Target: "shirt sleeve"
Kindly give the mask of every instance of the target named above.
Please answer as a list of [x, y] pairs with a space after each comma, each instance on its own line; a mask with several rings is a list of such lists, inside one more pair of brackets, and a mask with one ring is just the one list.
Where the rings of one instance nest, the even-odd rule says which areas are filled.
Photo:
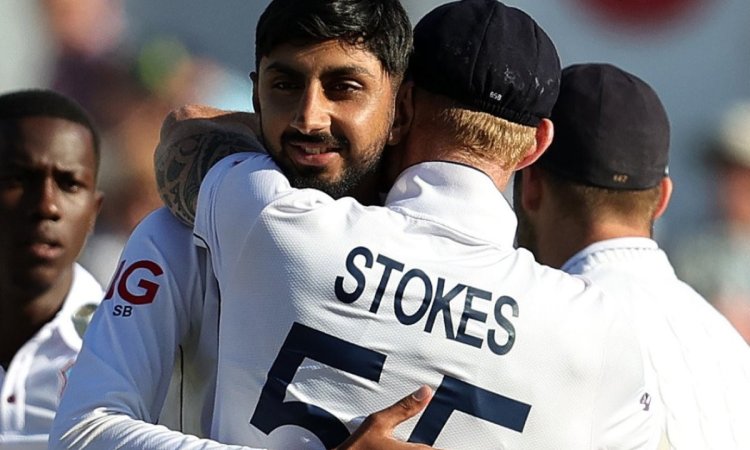
[[168, 429], [156, 424], [163, 409], [179, 348], [188, 332], [192, 319], [201, 315], [205, 288], [205, 274], [201, 273], [197, 250], [192, 244], [192, 231], [178, 222], [164, 208], [149, 215], [134, 231], [123, 252], [114, 278], [84, 337], [83, 347], [71, 372], [50, 435], [50, 449], [159, 449], [170, 448], [193, 449], [233, 448]]

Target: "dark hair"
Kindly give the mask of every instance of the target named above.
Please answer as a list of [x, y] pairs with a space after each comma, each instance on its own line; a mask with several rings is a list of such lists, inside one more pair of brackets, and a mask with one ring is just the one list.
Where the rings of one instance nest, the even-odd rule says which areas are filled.
[[100, 138], [91, 118], [81, 105], [75, 101], [55, 91], [43, 89], [32, 89], [6, 93], [0, 96], [0, 121], [14, 122], [27, 117], [45, 116], [63, 119], [83, 125], [91, 132], [94, 146], [94, 153], [96, 168], [98, 168], [100, 157]]
[[407, 68], [412, 49], [412, 30], [408, 15], [398, 0], [273, 0], [260, 17], [256, 30], [256, 70], [262, 57], [268, 55], [278, 45], [289, 43], [303, 45], [317, 43], [329, 40], [340, 40], [350, 45], [357, 45], [377, 57], [389, 75], [402, 77]]

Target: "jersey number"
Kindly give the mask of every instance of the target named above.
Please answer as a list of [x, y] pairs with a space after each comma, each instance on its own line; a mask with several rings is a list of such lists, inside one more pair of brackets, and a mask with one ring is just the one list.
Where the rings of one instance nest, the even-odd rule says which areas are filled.
[[[336, 447], [348, 437], [349, 433], [344, 424], [329, 412], [316, 406], [297, 401], [284, 402], [286, 390], [305, 357], [343, 371], [378, 383], [387, 355], [348, 342], [298, 323], [294, 323], [282, 347], [269, 372], [250, 423], [266, 434], [283, 425], [298, 425], [314, 433], [327, 448]], [[486, 390], [449, 376], [444, 376], [432, 399], [410, 435], [409, 441], [433, 445], [453, 411], [459, 411], [518, 432], [522, 432], [532, 406]]]

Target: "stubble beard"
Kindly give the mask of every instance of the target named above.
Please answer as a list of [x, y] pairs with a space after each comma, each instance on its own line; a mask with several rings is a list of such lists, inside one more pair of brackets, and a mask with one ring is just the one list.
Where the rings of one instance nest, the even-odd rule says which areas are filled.
[[[358, 159], [353, 158], [350, 142], [343, 136], [322, 135], [315, 137], [296, 135], [296, 139], [330, 143], [334, 147], [341, 149], [340, 155], [344, 160], [344, 164], [339, 176], [332, 180], [325, 178], [326, 167], [297, 167], [285, 158], [280, 156], [283, 150], [277, 155], [273, 152], [268, 152], [289, 180], [291, 185], [296, 188], [310, 188], [319, 190], [336, 199], [350, 195], [360, 184], [367, 177], [382, 171], [382, 154], [388, 138], [387, 131], [382, 137], [368, 147], [355, 151], [363, 156]], [[283, 136], [280, 148], [283, 149], [288, 140], [293, 138], [289, 136]]]
[[310, 188], [320, 190], [335, 199], [337, 199], [350, 195], [353, 190], [357, 188], [364, 179], [370, 175], [381, 171], [382, 161], [382, 151], [372, 152], [368, 158], [358, 163], [347, 165], [338, 179], [334, 180], [327, 180], [321, 177], [324, 169], [311, 168], [303, 173], [296, 173], [288, 175], [291, 185], [296, 188]]

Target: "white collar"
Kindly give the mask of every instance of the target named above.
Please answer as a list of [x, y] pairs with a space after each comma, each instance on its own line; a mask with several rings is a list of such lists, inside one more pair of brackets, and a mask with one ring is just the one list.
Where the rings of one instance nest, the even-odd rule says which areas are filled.
[[658, 244], [653, 240], [649, 238], [637, 237], [623, 237], [604, 240], [593, 243], [578, 252], [565, 262], [561, 268], [564, 272], [573, 273], [575, 268], [583, 264], [584, 261], [596, 255], [615, 250], [631, 249], [638, 250], [659, 250]]
[[77, 263], [75, 263], [73, 281], [61, 309], [53, 320], [58, 325], [58, 329], [63, 339], [69, 347], [75, 350], [79, 350], [81, 346], [82, 332], [76, 329], [76, 322], [80, 320], [85, 320], [87, 324], [91, 317], [87, 307], [89, 305], [96, 306], [101, 300], [104, 293], [101, 286], [90, 273]]
[[517, 223], [516, 217], [508, 202], [487, 174], [472, 167], [456, 163], [439, 161], [419, 163], [406, 169], [401, 174], [387, 196], [385, 206], [423, 219], [434, 221], [471, 236], [476, 237], [507, 247], [513, 247]]

